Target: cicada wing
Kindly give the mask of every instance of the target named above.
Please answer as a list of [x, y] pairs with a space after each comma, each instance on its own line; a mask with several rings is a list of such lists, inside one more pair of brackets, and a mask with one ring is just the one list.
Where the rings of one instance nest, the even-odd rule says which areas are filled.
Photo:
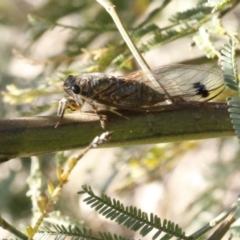
[[213, 96], [218, 95], [224, 88], [223, 77], [220, 68], [215, 67], [208, 65], [193, 65], [175, 64], [170, 65], [166, 65], [152, 70], [152, 73], [156, 80], [159, 84], [159, 87], [153, 86], [151, 82], [148, 79], [147, 75], [142, 71], [137, 72], [124, 76], [127, 80], [131, 81], [131, 79], [138, 80], [147, 84], [153, 88], [161, 93], [167, 93], [171, 97], [175, 99], [180, 99], [186, 101], [206, 101], [213, 98]]
[[183, 100], [187, 101], [206, 101], [211, 98], [215, 95], [218, 95], [224, 88], [222, 73], [220, 69], [207, 65], [184, 65], [178, 64], [174, 65], [164, 66], [161, 68], [154, 70], [154, 76], [156, 76], [157, 81], [160, 81], [161, 85], [168, 93], [172, 97], [185, 99]]

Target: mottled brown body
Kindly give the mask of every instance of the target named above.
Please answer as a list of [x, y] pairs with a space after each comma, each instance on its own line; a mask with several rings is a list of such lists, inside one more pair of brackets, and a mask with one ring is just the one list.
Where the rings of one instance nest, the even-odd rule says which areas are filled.
[[[142, 71], [137, 72], [123, 76], [116, 77], [114, 76], [101, 73], [92, 73], [75, 76], [70, 75], [64, 82], [64, 90], [81, 105], [85, 102], [87, 102], [95, 108], [112, 109], [116, 109], [137, 110], [142, 109], [149, 110], [153, 107], [160, 106], [166, 103], [166, 99], [173, 104], [186, 102], [187, 103], [199, 101], [206, 101], [218, 95], [224, 88], [221, 69], [204, 65], [185, 65], [177, 64], [175, 65], [171, 65], [163, 66], [152, 71], [152, 73], [159, 85], [159, 87], [153, 87], [148, 79], [148, 76]], [[214, 96], [210, 94], [216, 90], [219, 90]]]
[[71, 75], [65, 80], [64, 85], [64, 90], [78, 102], [82, 105], [82, 99], [90, 104], [101, 104], [118, 108], [139, 108], [153, 105], [166, 100], [165, 94], [156, 91], [145, 83], [135, 80], [127, 81], [123, 78], [116, 78], [116, 77], [104, 74], [98, 74], [88, 74], [76, 76]]
[[195, 104], [199, 102], [207, 101], [215, 97], [222, 92], [224, 88], [222, 72], [219, 68], [203, 65], [185, 65], [177, 64], [175, 65], [168, 65], [160, 67], [152, 71], [152, 75], [160, 87], [152, 86], [148, 76], [142, 71], [137, 72], [122, 76], [116, 76], [100, 73], [92, 73], [75, 76], [70, 75], [64, 82], [63, 86], [65, 91], [72, 97], [67, 99], [62, 99], [59, 103], [58, 113], [62, 118], [66, 109], [69, 108], [74, 111], [80, 110], [85, 102], [89, 104], [95, 112], [99, 115], [102, 126], [104, 129], [104, 122], [100, 113], [102, 111], [109, 111], [124, 117], [118, 110], [140, 111], [151, 112], [161, 111], [163, 106], [167, 104], [172, 104], [174, 109], [178, 108], [178, 105], [181, 104], [181, 109], [186, 103], [186, 107], [191, 104]]

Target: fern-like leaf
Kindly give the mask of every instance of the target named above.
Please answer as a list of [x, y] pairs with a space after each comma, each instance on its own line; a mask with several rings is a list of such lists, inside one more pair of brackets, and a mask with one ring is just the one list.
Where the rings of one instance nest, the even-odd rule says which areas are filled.
[[153, 23], [149, 24], [148, 24], [140, 27], [133, 32], [132, 36], [134, 37], [135, 41], [140, 39], [148, 35], [153, 33], [154, 32], [158, 31], [161, 29], [155, 24], [151, 24]]
[[197, 6], [199, 7], [194, 8], [181, 12], [179, 12], [172, 16], [169, 20], [174, 23], [180, 23], [187, 20], [187, 21], [192, 20], [198, 21], [201, 20], [206, 17], [206, 15], [210, 13], [212, 8], [201, 5]]
[[234, 36], [233, 38], [229, 39], [228, 43], [224, 45], [224, 47], [221, 51], [222, 54], [221, 61], [222, 68], [224, 75], [223, 74], [225, 85], [231, 89], [237, 91], [239, 91], [239, 84], [238, 71], [235, 56], [235, 52], [236, 44]]
[[52, 225], [53, 229], [53, 230], [46, 226], [44, 226], [41, 230], [37, 232], [34, 239], [46, 239], [50, 236], [54, 236], [56, 240], [57, 239], [64, 239], [67, 237], [72, 237], [72, 239], [77, 240], [84, 240], [82, 239], [91, 240], [103, 240], [92, 236], [92, 231], [85, 228], [79, 228], [78, 226], [74, 226], [68, 225], [70, 226], [66, 227], [63, 225]]
[[208, 58], [214, 58], [215, 56], [219, 56], [220, 54], [215, 48], [213, 44], [210, 40], [210, 36], [208, 32], [204, 27], [200, 27], [199, 30], [199, 34], [195, 35], [193, 38], [194, 41], [199, 48], [204, 50], [205, 53]]
[[220, 10], [224, 6], [230, 2], [232, 1], [230, 0], [216, 0], [218, 1], [214, 0], [215, 1], [211, 0], [208, 0], [208, 5], [210, 6], [214, 6], [213, 10], [212, 11], [213, 13], [218, 10]]
[[56, 237], [53, 239], [60, 240], [64, 239], [67, 237], [71, 237], [71, 239], [78, 240], [131, 240], [127, 238], [126, 238], [122, 236], [117, 236], [116, 234], [112, 235], [111, 233], [107, 232], [98, 232], [99, 236], [100, 237], [94, 237], [92, 234], [92, 229], [80, 228], [78, 226], [74, 226], [70, 225], [66, 227], [62, 225], [52, 225], [53, 230], [47, 226], [44, 226], [41, 230], [37, 232], [34, 239], [48, 239], [48, 237], [52, 236]]
[[141, 235], [145, 236], [149, 233], [154, 229], [158, 231], [154, 234], [153, 239], [155, 239], [163, 232], [167, 233], [163, 238], [169, 239], [172, 237], [176, 237], [180, 239], [188, 239], [182, 229], [176, 224], [172, 222], [165, 219], [162, 223], [160, 218], [156, 215], [152, 214], [148, 215], [147, 213], [143, 212], [135, 207], [131, 206], [130, 207], [126, 207], [116, 199], [112, 199], [103, 193], [101, 197], [96, 196], [92, 190], [91, 187], [84, 185], [79, 193], [80, 194], [87, 193], [89, 196], [83, 200], [85, 202], [105, 217], [110, 219], [134, 231], [138, 231], [139, 229]]
[[231, 97], [227, 99], [228, 103], [231, 121], [232, 123], [239, 140], [240, 140], [240, 90], [238, 74], [238, 70], [236, 62], [235, 54], [236, 42], [234, 37], [230, 38], [232, 39], [229, 39], [228, 43], [224, 45], [224, 47], [221, 52], [223, 56], [222, 55], [221, 62], [222, 68], [224, 75], [224, 81], [226, 86], [235, 91], [238, 91], [238, 97]]
[[190, 34], [194, 33], [203, 25], [206, 20], [201, 20], [197, 21], [189, 19], [181, 23], [162, 29], [156, 27], [152, 32], [148, 32], [149, 38], [148, 38], [146, 43], [142, 43], [139, 49], [143, 52], [145, 52], [157, 46], [163, 45], [172, 41], [180, 38]]
[[233, 128], [234, 128], [238, 138], [240, 141], [240, 101], [238, 97], [231, 97], [227, 99], [228, 101], [229, 108], [228, 111], [230, 112], [230, 116], [232, 124], [233, 124]]

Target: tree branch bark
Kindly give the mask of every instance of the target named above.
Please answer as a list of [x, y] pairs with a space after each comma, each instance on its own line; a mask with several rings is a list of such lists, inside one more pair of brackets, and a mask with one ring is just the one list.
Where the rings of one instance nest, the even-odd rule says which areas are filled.
[[[234, 132], [227, 109], [227, 105], [223, 103], [207, 103], [199, 105], [184, 106], [180, 109], [174, 109], [170, 106], [166, 106], [161, 112], [149, 113], [126, 112], [122, 113], [129, 118], [129, 120], [115, 115], [109, 115], [106, 127], [108, 131], [113, 131], [112, 139], [103, 146], [110, 147], [143, 144], [158, 143], [199, 139], [234, 136]], [[65, 116], [58, 128], [54, 128], [59, 118], [58, 116], [34, 117], [5, 120], [0, 120], [0, 162], [6, 161], [12, 158], [37, 155], [57, 151], [84, 147], [90, 143], [94, 137], [102, 133], [104, 129], [101, 129], [98, 117], [94, 115], [84, 114], [70, 114]]]

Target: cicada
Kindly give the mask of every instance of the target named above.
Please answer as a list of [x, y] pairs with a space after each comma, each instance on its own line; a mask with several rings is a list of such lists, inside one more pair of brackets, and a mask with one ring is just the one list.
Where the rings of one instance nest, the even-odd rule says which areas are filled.
[[63, 117], [66, 108], [73, 110], [81, 109], [84, 103], [88, 103], [98, 115], [102, 111], [108, 111], [123, 116], [118, 110], [142, 111], [151, 112], [151, 110], [161, 109], [162, 106], [168, 104], [186, 104], [197, 103], [210, 100], [222, 92], [224, 88], [222, 72], [218, 68], [206, 65], [191, 65], [175, 64], [162, 66], [151, 71], [151, 73], [159, 87], [153, 86], [149, 80], [149, 76], [143, 71], [134, 72], [127, 75], [117, 76], [101, 73], [91, 73], [74, 76], [71, 75], [64, 81], [63, 88], [71, 97], [66, 100], [60, 101], [59, 106], [58, 113]]

